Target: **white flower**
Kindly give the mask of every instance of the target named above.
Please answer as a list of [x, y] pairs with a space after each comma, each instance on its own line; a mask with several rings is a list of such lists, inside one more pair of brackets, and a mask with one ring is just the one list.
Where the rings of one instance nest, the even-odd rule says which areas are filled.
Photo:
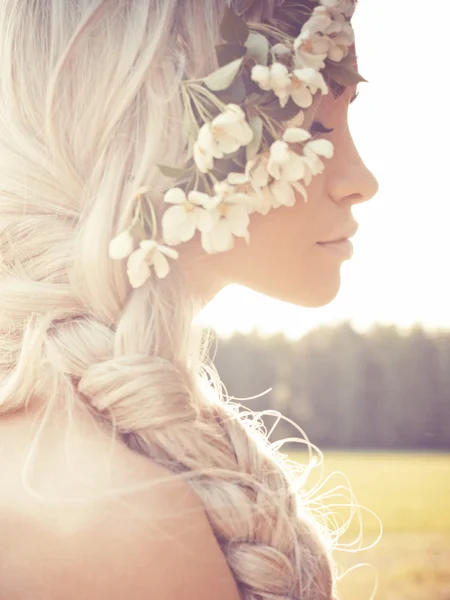
[[253, 67], [251, 77], [263, 90], [267, 91], [272, 90], [279, 99], [280, 101], [280, 105], [284, 107], [288, 102], [292, 85], [290, 74], [288, 68], [283, 64], [279, 62], [274, 62], [272, 65], [268, 66], [257, 65]]
[[267, 90], [273, 90], [275, 94], [279, 99], [281, 107], [285, 107], [291, 95], [293, 100], [300, 108], [307, 108], [311, 106], [313, 100], [313, 96], [320, 88], [323, 94], [328, 93], [328, 88], [324, 79], [320, 72], [312, 68], [295, 69], [291, 74], [285, 65], [281, 63], [273, 63], [270, 67], [266, 67], [259, 65], [255, 66], [252, 71], [252, 79], [259, 84], [262, 89]]
[[227, 182], [235, 186], [237, 190], [248, 195], [250, 202], [248, 209], [249, 214], [254, 212], [258, 212], [263, 215], [267, 214], [272, 207], [272, 196], [268, 186], [270, 178], [268, 170], [268, 156], [264, 155], [259, 155], [254, 159], [248, 161], [245, 169], [245, 173], [230, 173], [227, 178]]
[[322, 5], [315, 8], [312, 16], [304, 25], [300, 34], [296, 39], [294, 43], [295, 56], [297, 65], [322, 70], [325, 66], [324, 60], [328, 58], [338, 63], [349, 53], [349, 47], [353, 45], [355, 40], [353, 28], [345, 16], [353, 14], [354, 6], [352, 0], [322, 0]]
[[255, 65], [252, 69], [251, 76], [252, 80], [258, 84], [263, 90], [268, 91], [272, 89], [271, 84], [271, 66]]
[[355, 42], [355, 37], [353, 29], [350, 23], [343, 16], [339, 15], [335, 17], [332, 23], [326, 31], [326, 34], [329, 40], [330, 44], [327, 57], [335, 62], [340, 62], [348, 55], [349, 49]]
[[271, 53], [273, 58], [273, 62], [280, 62], [285, 63], [286, 61], [290, 62], [293, 52], [292, 47], [288, 47], [286, 44], [278, 43], [271, 47]]
[[302, 29], [304, 31], [309, 31], [311, 34], [322, 33], [329, 27], [332, 22], [332, 16], [329, 10], [324, 6], [317, 6], [314, 10], [311, 17], [304, 25]]
[[211, 123], [206, 123], [201, 127], [196, 141], [193, 147], [193, 157], [199, 171], [206, 173], [214, 167], [214, 158], [223, 158], [223, 153], [219, 152], [214, 141], [211, 130]]
[[270, 155], [268, 165], [268, 172], [275, 180], [268, 186], [273, 197], [273, 207], [276, 208], [282, 205], [292, 207], [296, 201], [295, 191], [298, 191], [307, 201], [307, 194], [305, 188], [299, 181], [309, 176], [311, 168], [307, 159], [290, 148], [289, 144], [302, 144], [311, 138], [310, 133], [300, 128], [287, 128], [284, 133], [281, 140], [274, 141], [270, 149]]
[[230, 250], [234, 245], [234, 236], [239, 237], [243, 237], [248, 243], [249, 237], [248, 227], [249, 223], [249, 218], [248, 209], [249, 199], [247, 195], [236, 191], [235, 187], [224, 181], [215, 185], [215, 190], [216, 194], [212, 199], [210, 211], [214, 219], [214, 224], [211, 230], [202, 232], [202, 245], [205, 251], [211, 254]]
[[327, 57], [330, 46], [330, 41], [328, 37], [320, 35], [316, 33], [311, 33], [304, 28], [294, 42], [295, 58], [296, 65], [301, 68], [306, 67], [310, 67], [316, 70], [321, 70], [325, 68], [325, 60]]
[[188, 195], [180, 188], [172, 188], [165, 194], [164, 201], [172, 206], [165, 211], [162, 218], [163, 237], [165, 242], [170, 245], [177, 245], [183, 242], [187, 242], [194, 237], [196, 230], [205, 231], [212, 227], [213, 221], [211, 214], [205, 207], [210, 197], [206, 194], [193, 190]]
[[313, 176], [320, 174], [324, 171], [325, 167], [324, 163], [318, 156], [322, 156], [328, 159], [331, 159], [334, 153], [334, 145], [328, 140], [318, 139], [307, 142], [303, 148], [304, 155], [307, 165], [307, 170], [305, 178], [306, 183], [308, 186]]
[[177, 259], [179, 255], [177, 251], [173, 249], [159, 244], [153, 240], [143, 240], [140, 244], [140, 248], [133, 252], [128, 259], [127, 270], [130, 283], [133, 288], [141, 287], [151, 276], [151, 267], [153, 266], [156, 274], [158, 278], [165, 278], [170, 271], [170, 266], [167, 257], [173, 259]]
[[321, 73], [310, 67], [309, 68], [295, 69], [291, 75], [291, 85], [290, 94], [293, 100], [299, 107], [304, 108], [310, 107], [313, 101], [313, 97], [319, 89], [323, 95], [328, 94], [328, 87]]
[[246, 120], [245, 112], [236, 104], [228, 104], [223, 112], [214, 118], [212, 122], [204, 124], [201, 128], [193, 149], [193, 154], [196, 165], [201, 172], [205, 173], [213, 168], [213, 158], [223, 158], [225, 154], [230, 154], [236, 151], [242, 146], [248, 145], [253, 139], [253, 132], [249, 124]]
[[329, 9], [332, 14], [340, 14], [349, 19], [352, 17], [355, 11], [355, 0], [321, 0], [321, 5]]
[[133, 252], [134, 246], [134, 240], [129, 230], [125, 230], [115, 237], [109, 244], [109, 257], [115, 260], [119, 260], [123, 259], [127, 257]]
[[284, 133], [281, 140], [277, 140], [271, 145], [268, 166], [268, 172], [274, 179], [286, 181], [290, 183], [303, 179], [306, 170], [307, 164], [304, 157], [300, 155], [289, 147], [289, 143], [294, 144], [302, 143], [310, 139], [310, 133], [300, 128], [288, 128]]
[[272, 202], [272, 207], [277, 208], [283, 206], [291, 207], [295, 205], [296, 199], [295, 190], [303, 196], [306, 203], [307, 199], [307, 192], [304, 186], [297, 181], [295, 182], [290, 182], [283, 180], [277, 180], [270, 184], [269, 188], [273, 199]]
[[245, 112], [236, 104], [228, 104], [223, 112], [213, 120], [211, 126], [212, 134], [220, 149], [225, 155], [236, 151], [242, 146], [248, 145], [252, 141], [254, 133], [246, 120]]

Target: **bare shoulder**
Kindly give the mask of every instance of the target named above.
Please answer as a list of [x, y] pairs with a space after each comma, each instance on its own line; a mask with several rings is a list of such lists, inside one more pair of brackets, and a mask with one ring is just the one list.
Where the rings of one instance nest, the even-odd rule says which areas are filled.
[[[76, 535], [70, 544], [70, 550], [63, 560], [62, 572], [66, 574], [60, 583], [66, 599], [87, 600], [93, 598], [104, 598], [122, 600], [129, 597], [139, 599], [157, 598], [161, 600], [210, 600], [211, 596], [218, 600], [237, 600], [239, 596], [233, 578], [198, 498], [183, 483], [172, 483], [160, 489], [142, 493], [127, 498], [121, 511], [111, 504], [104, 506], [90, 526]], [[73, 586], [67, 587], [67, 576], [73, 580]], [[55, 546], [56, 553], [60, 547], [59, 541]]]
[[[94, 478], [107, 493], [99, 500], [86, 506], [61, 504], [50, 508], [19, 500], [18, 490], [10, 501], [1, 500], [0, 522], [3, 543], [0, 552], [0, 596], [13, 600], [22, 600], [33, 597], [37, 600], [92, 600], [102, 599], [115, 600], [132, 599], [185, 600], [236, 600], [240, 597], [226, 560], [212, 531], [201, 501], [186, 482], [177, 480], [156, 463], [125, 448], [116, 448], [115, 459], [114, 488], [135, 486], [135, 491], [120, 495], [109, 494], [101, 448], [90, 446], [87, 455], [80, 454], [78, 463], [90, 466], [82, 473], [84, 480]], [[70, 478], [66, 464], [56, 465], [48, 460], [52, 494], [67, 489], [73, 494], [80, 477]]]
[[84, 520], [79, 520], [76, 530], [66, 531], [49, 527], [36, 520], [21, 523], [19, 519], [14, 527], [15, 537], [27, 542], [18, 555], [3, 566], [8, 572], [1, 576], [3, 593], [8, 590], [8, 600], [22, 600], [33, 597], [37, 600], [92, 600], [96, 599], [121, 600], [132, 598], [136, 600], [211, 600], [238, 600], [240, 596], [231, 573], [199, 501], [183, 484], [173, 483], [158, 491], [143, 492], [123, 498], [120, 507], [116, 501], [101, 502]]

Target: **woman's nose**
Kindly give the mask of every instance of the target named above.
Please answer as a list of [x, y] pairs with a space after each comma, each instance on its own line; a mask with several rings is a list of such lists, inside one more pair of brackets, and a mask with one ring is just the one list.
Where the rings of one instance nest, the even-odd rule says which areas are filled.
[[376, 178], [363, 161], [355, 147], [353, 147], [352, 152], [348, 154], [343, 161], [339, 161], [340, 165], [334, 165], [334, 175], [329, 183], [330, 187], [329, 192], [334, 201], [339, 203], [346, 202], [350, 204], [355, 204], [365, 202], [374, 197], [378, 191], [379, 185]]

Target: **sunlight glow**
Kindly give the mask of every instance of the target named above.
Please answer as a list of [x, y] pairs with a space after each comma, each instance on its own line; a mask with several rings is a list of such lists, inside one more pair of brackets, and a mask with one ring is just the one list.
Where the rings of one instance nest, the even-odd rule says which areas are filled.
[[381, 190], [374, 199], [353, 209], [354, 216], [361, 226], [354, 240], [355, 253], [353, 259], [342, 266], [342, 286], [338, 297], [327, 306], [318, 309], [300, 308], [275, 301], [238, 286], [229, 286], [199, 315], [199, 321], [226, 336], [235, 330], [244, 331], [258, 330], [265, 334], [281, 331], [294, 338], [321, 324], [349, 320], [356, 328], [365, 329], [376, 323], [394, 323], [404, 328], [419, 322], [428, 328], [450, 328], [450, 293], [447, 244], [450, 213], [447, 173], [449, 168], [446, 139], [449, 134], [448, 101], [444, 92], [447, 49], [446, 15], [450, 17], [450, 4], [445, 0], [433, 2], [432, 26], [424, 25], [424, 10], [411, 10], [411, 0], [361, 0], [354, 19], [360, 71], [370, 83], [360, 85], [360, 96], [351, 107], [349, 121], [356, 144], [363, 158], [379, 180]]

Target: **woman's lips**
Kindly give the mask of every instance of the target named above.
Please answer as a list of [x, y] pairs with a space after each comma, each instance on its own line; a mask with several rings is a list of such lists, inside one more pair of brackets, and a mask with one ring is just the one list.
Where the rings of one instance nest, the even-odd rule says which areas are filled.
[[320, 246], [330, 252], [344, 259], [351, 259], [353, 255], [353, 245], [349, 239], [342, 239], [333, 242], [319, 243], [316, 244]]

